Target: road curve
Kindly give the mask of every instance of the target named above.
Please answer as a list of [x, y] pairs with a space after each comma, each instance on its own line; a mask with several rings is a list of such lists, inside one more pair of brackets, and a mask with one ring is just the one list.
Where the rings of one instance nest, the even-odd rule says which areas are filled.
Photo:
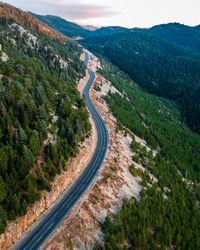
[[[63, 196], [49, 211], [44, 217], [18, 244], [14, 249], [18, 250], [22, 250], [38, 249], [56, 228], [66, 216], [82, 196], [88, 188], [94, 179], [98, 172], [101, 166], [106, 154], [108, 143], [109, 138], [107, 130], [105, 125], [101, 117], [97, 111], [91, 100], [89, 96], [89, 91], [95, 78], [95, 73], [89, 69], [88, 70], [90, 77], [87, 84], [83, 90], [83, 94], [85, 97], [85, 101], [88, 108], [95, 122], [97, 130], [98, 138], [96, 150], [94, 154], [92, 159], [87, 167], [81, 175], [75, 182], [69, 190]], [[85, 50], [85, 65], [87, 66], [89, 58], [88, 54]]]

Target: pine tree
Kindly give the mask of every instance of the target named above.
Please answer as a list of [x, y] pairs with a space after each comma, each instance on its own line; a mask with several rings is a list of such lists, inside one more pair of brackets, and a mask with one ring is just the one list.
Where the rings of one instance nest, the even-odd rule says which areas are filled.
[[6, 185], [3, 180], [2, 176], [0, 176], [0, 203], [1, 201], [2, 203], [3, 199], [4, 201], [7, 196]]
[[27, 144], [28, 140], [28, 138], [24, 130], [20, 127], [19, 130], [19, 140], [20, 144]]

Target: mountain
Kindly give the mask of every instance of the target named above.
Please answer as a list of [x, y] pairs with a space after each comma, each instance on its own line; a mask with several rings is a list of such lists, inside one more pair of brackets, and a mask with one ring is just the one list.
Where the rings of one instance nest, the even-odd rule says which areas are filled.
[[194, 51], [196, 52], [200, 52], [200, 26], [192, 27], [177, 23], [161, 24], [148, 29], [136, 28], [130, 29], [122, 27], [116, 26], [111, 26], [99, 28], [90, 25], [86, 26], [82, 26], [72, 22], [66, 20], [56, 16], [44, 15], [40, 15], [30, 12], [32, 15], [41, 21], [49, 25], [49, 26], [65, 35], [76, 39], [87, 38], [95, 36], [101, 36], [110, 35], [121, 32], [138, 31], [145, 32], [149, 34], [165, 40], [167, 41]]
[[70, 39], [53, 30], [28, 14], [7, 4], [0, 3], [0, 114], [0, 233], [4, 232], [7, 220], [15, 220], [16, 217], [25, 215], [28, 207], [40, 198], [42, 190], [50, 191], [52, 182], [57, 174], [66, 167], [66, 162], [70, 156], [75, 156], [78, 150], [78, 142], [83, 141], [90, 131], [89, 115], [86, 109], [84, 101], [80, 96], [76, 88], [77, 81], [85, 74], [85, 67], [79, 59], [82, 51], [77, 43]]
[[98, 29], [99, 28], [92, 25], [80, 25], [81, 27], [85, 29], [90, 31], [94, 31]]
[[71, 22], [68, 21], [60, 17], [49, 15], [40, 15], [30, 12], [29, 12], [31, 15], [35, 17], [39, 20], [45, 23], [54, 29], [69, 37], [74, 38], [79, 37], [86, 38], [90, 36], [92, 32], [92, 31], [86, 29], [75, 23]]
[[117, 26], [111, 26], [107, 27], [97, 28], [93, 26], [81, 26], [75, 23], [71, 22], [68, 21], [59, 17], [50, 15], [40, 15], [30, 12], [31, 16], [32, 15], [41, 21], [49, 25], [49, 26], [65, 35], [75, 39], [78, 38], [88, 38], [93, 36], [97, 36], [110, 35], [115, 33], [129, 31], [129, 29]]
[[200, 26], [192, 27], [177, 23], [168, 23], [170, 24], [166, 24], [158, 25], [146, 30], [148, 34], [150, 34], [166, 40], [168, 41], [184, 47], [195, 51], [200, 52]]
[[92, 33], [92, 36], [102, 36], [111, 35], [116, 33], [129, 31], [129, 29], [127, 28], [122, 27], [118, 26], [109, 26], [107, 27], [103, 27], [98, 29]]
[[149, 34], [146, 32], [131, 30], [131, 32], [116, 33], [112, 35], [91, 37], [80, 42], [89, 49], [102, 55], [107, 57], [112, 62], [125, 72], [129, 74], [132, 79], [142, 87], [151, 93], [176, 101], [180, 105], [180, 109], [189, 126], [196, 131], [200, 132], [200, 122], [199, 118], [200, 114], [200, 86], [200, 57], [194, 53], [180, 46], [173, 44]]

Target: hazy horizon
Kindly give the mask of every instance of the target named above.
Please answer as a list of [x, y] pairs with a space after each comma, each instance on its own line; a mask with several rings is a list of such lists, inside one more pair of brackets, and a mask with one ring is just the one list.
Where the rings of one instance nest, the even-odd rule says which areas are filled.
[[200, 17], [198, 11], [200, 8], [200, 4], [198, 0], [185, 1], [175, 0], [168, 0], [167, 2], [163, 0], [155, 0], [151, 1], [143, 0], [139, 2], [134, 0], [125, 0], [122, 2], [117, 2], [113, 0], [101, 0], [100, 4], [97, 0], [57, 0], [56, 2], [52, 0], [37, 0], [30, 2], [23, 0], [5, 0], [4, 2], [11, 4], [25, 11], [31, 11], [38, 14], [45, 15], [54, 15], [59, 16], [67, 20], [83, 25], [93, 25], [98, 27], [107, 26], [121, 26], [129, 28], [137, 27], [140, 28], [146, 28], [161, 24], [179, 22], [179, 23], [191, 26], [195, 26], [200, 24]]

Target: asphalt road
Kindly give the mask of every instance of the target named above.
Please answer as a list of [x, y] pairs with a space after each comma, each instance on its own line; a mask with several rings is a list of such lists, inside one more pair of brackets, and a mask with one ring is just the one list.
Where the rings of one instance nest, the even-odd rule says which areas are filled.
[[[96, 150], [91, 161], [85, 170], [72, 186], [66, 193], [49, 211], [42, 219], [19, 243], [14, 249], [21, 250], [25, 250], [38, 249], [50, 235], [57, 227], [79, 200], [88, 188], [94, 179], [98, 172], [101, 166], [106, 154], [108, 143], [109, 138], [107, 130], [105, 125], [101, 117], [94, 106], [89, 96], [89, 90], [95, 78], [95, 73], [88, 69], [90, 77], [87, 84], [83, 90], [83, 94], [85, 97], [85, 101], [88, 108], [91, 113], [96, 125], [98, 135], [98, 139], [97, 146]], [[85, 64], [87, 65], [89, 58], [88, 52], [85, 52]]]

